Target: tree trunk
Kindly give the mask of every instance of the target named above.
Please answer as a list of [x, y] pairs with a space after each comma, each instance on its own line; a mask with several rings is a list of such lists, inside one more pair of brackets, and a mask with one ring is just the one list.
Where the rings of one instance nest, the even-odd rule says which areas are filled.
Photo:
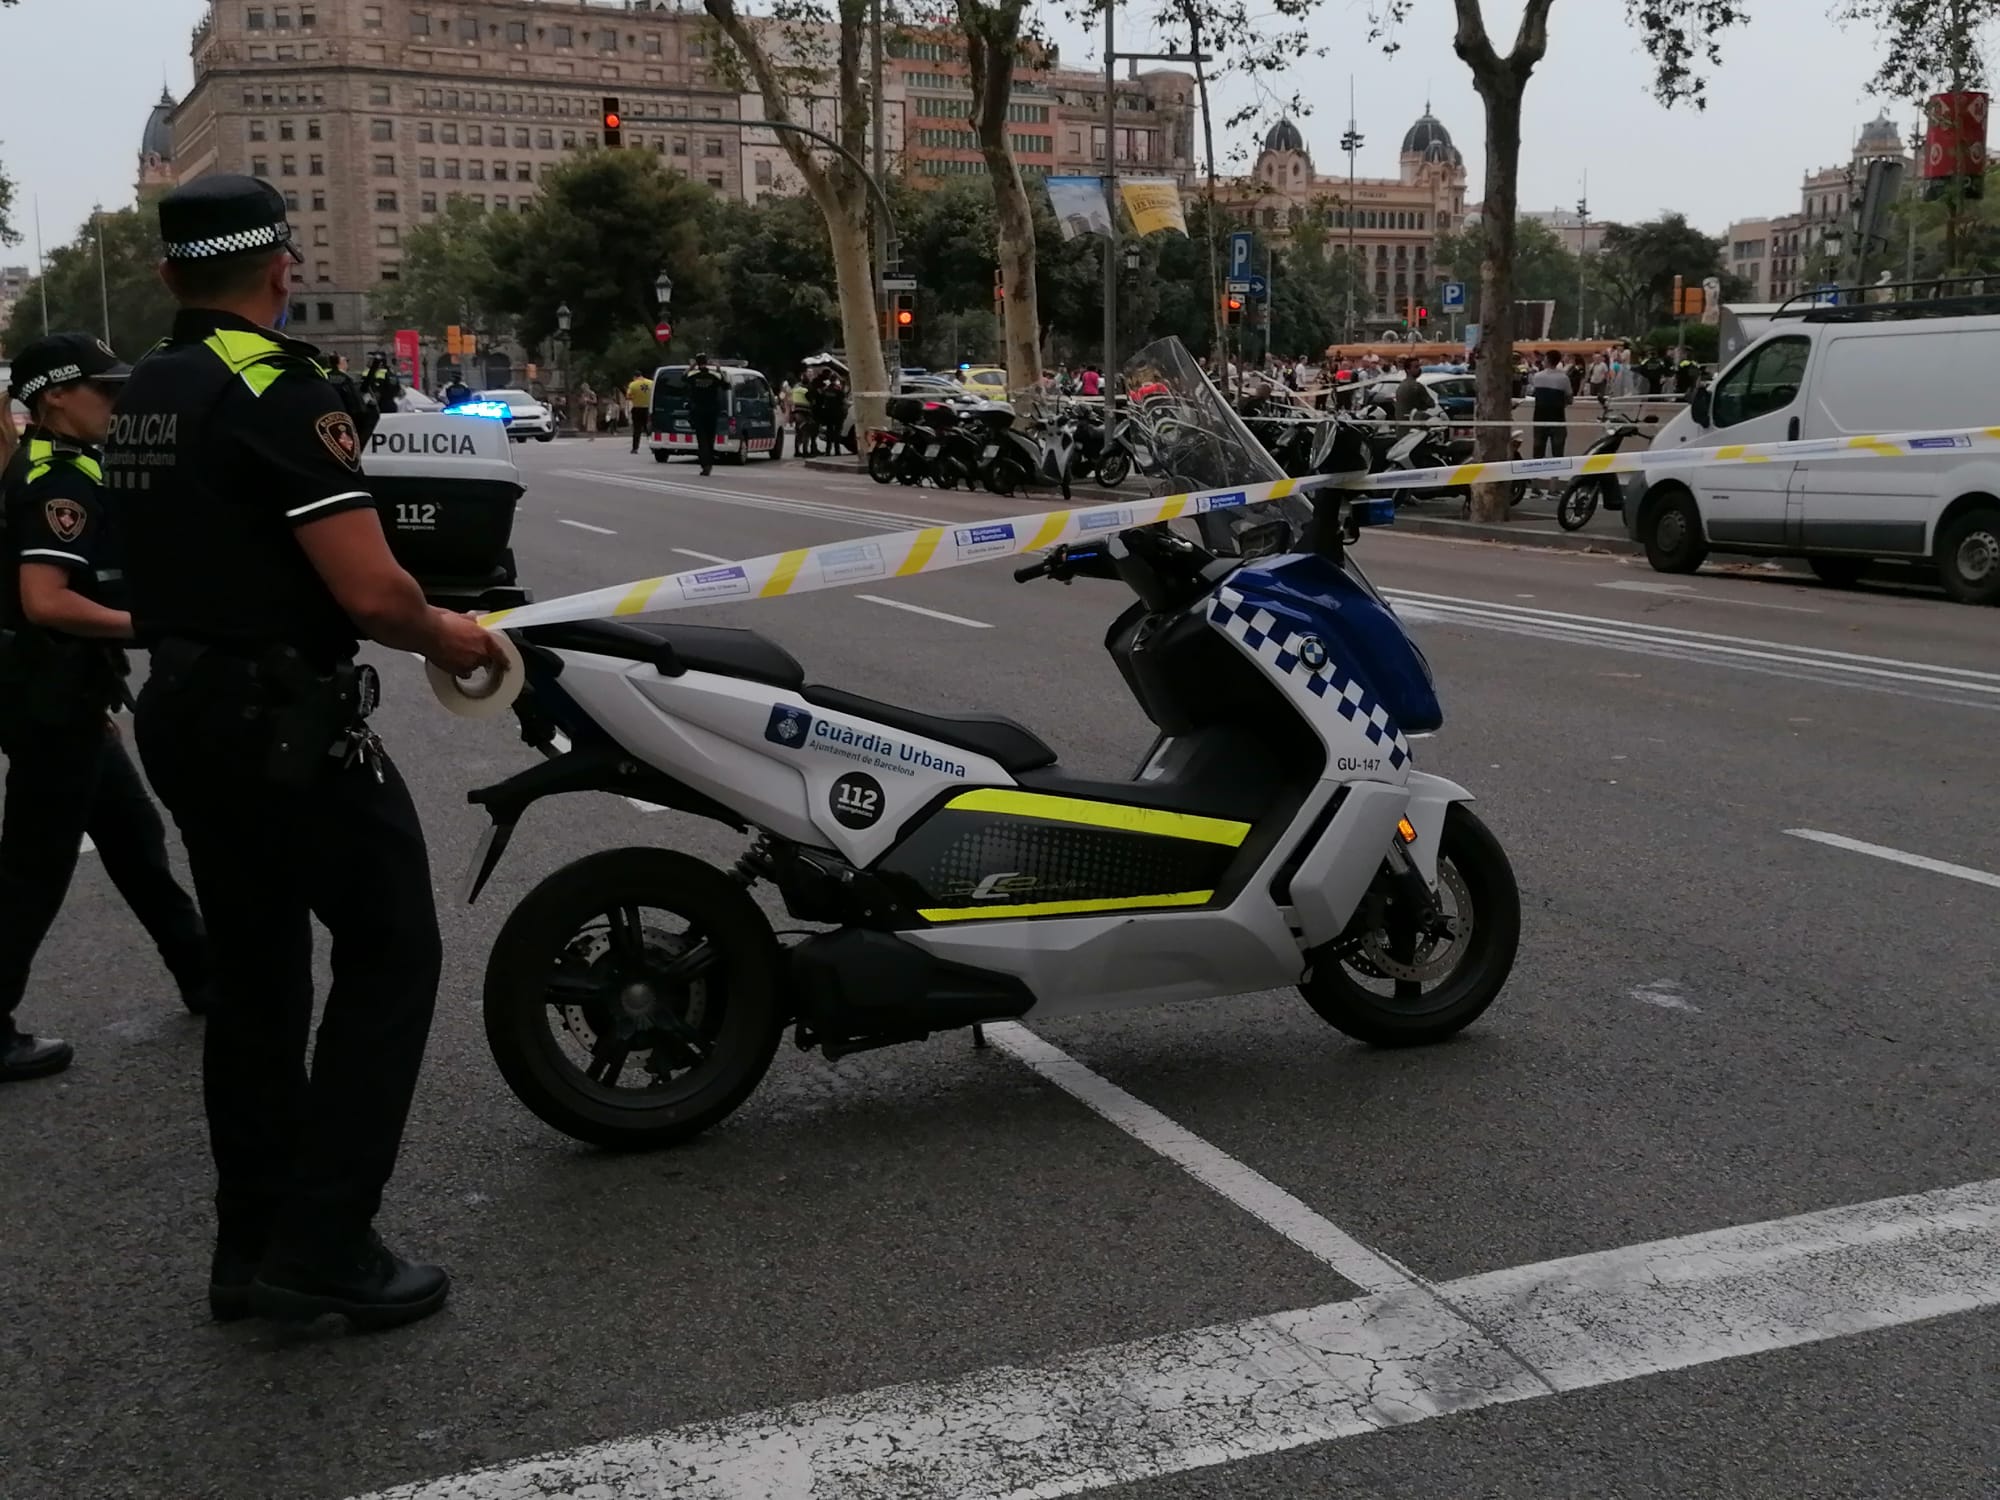
[[[858, 446], [866, 452], [859, 435], [884, 423], [889, 380], [877, 303], [869, 228], [873, 206], [866, 178], [858, 167], [836, 157], [830, 164], [816, 153], [823, 148], [793, 131], [773, 132], [825, 220], [837, 278], [845, 356], [851, 383]], [[735, 0], [703, 0], [703, 5], [746, 68], [767, 120], [789, 123], [791, 97], [817, 92], [778, 69], [753, 22], [738, 11]], [[865, 0], [839, 0], [835, 68], [840, 114], [837, 133], [845, 150], [857, 161], [861, 160], [872, 107], [861, 77], [862, 44], [868, 17]]]
[[1011, 399], [1039, 402], [1042, 390], [1042, 367], [1036, 267], [1036, 243], [1033, 210], [1012, 151], [1008, 117], [1015, 63], [1020, 47], [1023, 0], [1004, 0], [998, 5], [981, 0], [959, 0], [960, 27], [965, 35], [973, 96], [973, 124], [993, 187], [998, 233], [998, 258], [1004, 292], [1002, 308], [1003, 350]]
[[[1510, 74], [1496, 79], [1475, 79], [1486, 109], [1485, 197], [1482, 209], [1485, 247], [1480, 269], [1481, 317], [1475, 408], [1479, 422], [1510, 424], [1513, 417], [1513, 289], [1517, 231], [1516, 213], [1522, 98]], [[1500, 522], [1508, 519], [1510, 490], [1507, 484], [1484, 484], [1473, 487], [1471, 515], [1477, 521]], [[1502, 461], [1511, 456], [1511, 427], [1504, 425], [1475, 428], [1475, 457], [1481, 461]]]
[[[1485, 197], [1482, 209], [1481, 315], [1475, 414], [1482, 426], [1475, 429], [1475, 457], [1482, 461], [1503, 461], [1511, 455], [1513, 335], [1513, 276], [1517, 242], [1517, 198], [1522, 100], [1528, 78], [1547, 50], [1547, 16], [1554, 0], [1526, 0], [1514, 46], [1503, 59], [1492, 46], [1478, 0], [1454, 0], [1458, 22], [1453, 49], [1469, 67], [1486, 111]], [[1503, 483], [1473, 486], [1471, 515], [1488, 523], [1508, 520], [1511, 485]]]

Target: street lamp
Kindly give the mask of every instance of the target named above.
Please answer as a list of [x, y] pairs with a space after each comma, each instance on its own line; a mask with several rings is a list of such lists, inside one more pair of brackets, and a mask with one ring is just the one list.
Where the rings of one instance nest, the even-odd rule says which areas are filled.
[[1141, 268], [1142, 254], [1140, 245], [1135, 241], [1127, 242], [1124, 253], [1124, 259], [1125, 269], [1129, 272], [1136, 272]]
[[673, 283], [671, 277], [663, 270], [653, 284], [657, 302], [664, 309], [670, 304], [673, 290]]
[[574, 423], [571, 398], [570, 337], [572, 326], [572, 311], [565, 301], [556, 309], [557, 334], [562, 347], [563, 426], [574, 430]]

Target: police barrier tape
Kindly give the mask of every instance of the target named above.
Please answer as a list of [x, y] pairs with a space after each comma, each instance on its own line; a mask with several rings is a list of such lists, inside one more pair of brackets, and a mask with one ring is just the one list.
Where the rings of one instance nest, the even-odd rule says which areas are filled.
[[1368, 494], [1573, 475], [1584, 476], [1784, 461], [1924, 457], [1945, 451], [2000, 450], [2000, 427], [1972, 429], [1504, 461], [1326, 478], [1288, 478], [1260, 484], [1065, 508], [1006, 518], [924, 527], [790, 551], [641, 580], [486, 614], [479, 621], [489, 628], [512, 628], [589, 619], [624, 617], [748, 599], [786, 597], [832, 588], [923, 574], [1035, 552], [1136, 527], [1261, 503], [1330, 486]]

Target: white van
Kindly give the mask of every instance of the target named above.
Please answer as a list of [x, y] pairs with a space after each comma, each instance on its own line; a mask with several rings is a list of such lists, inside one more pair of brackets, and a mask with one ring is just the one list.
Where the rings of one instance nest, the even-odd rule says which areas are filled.
[[[1719, 465], [1690, 471], [1648, 471], [1639, 504], [1625, 507], [1626, 526], [1657, 571], [1686, 574], [1699, 568], [1709, 551], [1801, 557], [1829, 583], [1851, 584], [1871, 558], [1932, 560], [1950, 597], [1964, 602], [2000, 604], [2000, 455], [1943, 447], [1934, 457]], [[1782, 314], [1656, 435], [1651, 450], [2000, 426], [2000, 316], [1935, 316], [1930, 311], [1964, 310], [1962, 300], [1798, 308]]]

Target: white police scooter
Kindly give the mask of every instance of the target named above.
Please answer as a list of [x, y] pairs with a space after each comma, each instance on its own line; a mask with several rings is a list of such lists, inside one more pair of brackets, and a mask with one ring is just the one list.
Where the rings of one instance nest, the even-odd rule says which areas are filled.
[[491, 610], [516, 606], [528, 598], [518, 585], [510, 542], [512, 521], [523, 486], [508, 438], [503, 405], [426, 413], [390, 413], [380, 417], [367, 440], [362, 465], [394, 554], [422, 584], [433, 603], [460, 610]]
[[[555, 792], [604, 790], [708, 818], [746, 833], [747, 849], [731, 871], [656, 846], [609, 849], [546, 877], [506, 919], [485, 971], [485, 1028], [501, 1072], [531, 1111], [578, 1140], [637, 1147], [683, 1140], [729, 1114], [759, 1082], [785, 1029], [831, 1058], [1005, 1018], [1059, 1017], [1296, 986], [1321, 1017], [1350, 1036], [1385, 1047], [1439, 1042], [1480, 1016], [1508, 978], [1519, 937], [1519, 898], [1507, 856], [1454, 783], [1415, 770], [1410, 740], [1442, 720], [1426, 661], [1348, 554], [1361, 526], [1393, 520], [1393, 505], [1320, 490], [1309, 512], [1266, 505], [1207, 515], [1201, 544], [1156, 525], [1050, 551], [1015, 577], [1115, 580], [1132, 594], [1106, 645], [1157, 734], [1126, 781], [1070, 776], [1032, 730], [1001, 716], [941, 716], [815, 684], [783, 646], [749, 630], [600, 620], [510, 630], [525, 660], [526, 688], [514, 705], [527, 739], [553, 758], [470, 796], [493, 820], [468, 880], [476, 898], [526, 809]], [[750, 889], [767, 882], [811, 934], [783, 945]], [[1318, 455], [1327, 469], [1352, 468], [1363, 444], [1354, 428], [1329, 423]]]

